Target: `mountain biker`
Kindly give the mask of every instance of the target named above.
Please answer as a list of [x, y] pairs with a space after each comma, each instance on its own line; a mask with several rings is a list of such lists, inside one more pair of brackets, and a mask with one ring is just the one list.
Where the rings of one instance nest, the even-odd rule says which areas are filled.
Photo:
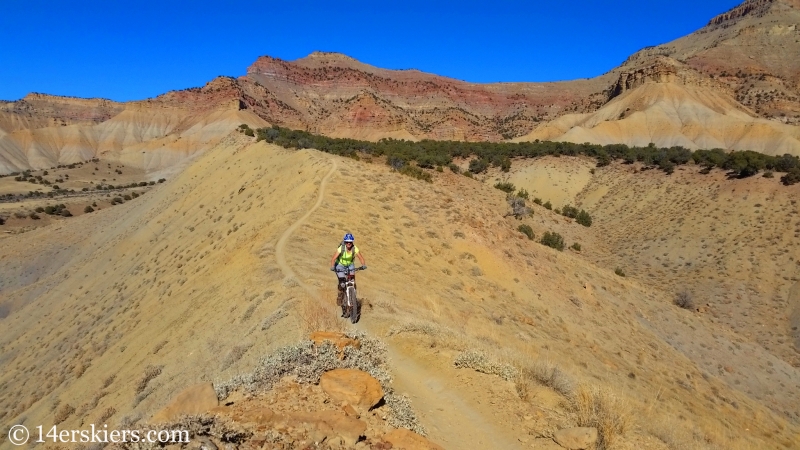
[[354, 236], [350, 233], [346, 233], [341, 244], [337, 249], [330, 262], [331, 267], [330, 270], [335, 271], [338, 279], [338, 285], [337, 306], [342, 306], [342, 317], [346, 317], [346, 306], [344, 305], [345, 285], [346, 277], [348, 272], [355, 273], [354, 261], [357, 256], [361, 264], [361, 268], [366, 270], [365, 260], [357, 246], [354, 243]]

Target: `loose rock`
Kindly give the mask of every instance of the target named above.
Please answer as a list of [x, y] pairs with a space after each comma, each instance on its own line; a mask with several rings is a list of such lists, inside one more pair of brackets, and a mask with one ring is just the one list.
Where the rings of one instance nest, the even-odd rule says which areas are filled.
[[570, 450], [583, 450], [593, 448], [598, 438], [598, 432], [596, 428], [580, 427], [564, 429], [558, 431], [553, 434], [553, 439], [561, 446]]
[[336, 369], [325, 373], [321, 376], [320, 385], [323, 391], [337, 403], [346, 402], [350, 405], [366, 409], [370, 409], [374, 406], [382, 399], [384, 394], [379, 382], [373, 377], [365, 372], [355, 369]]

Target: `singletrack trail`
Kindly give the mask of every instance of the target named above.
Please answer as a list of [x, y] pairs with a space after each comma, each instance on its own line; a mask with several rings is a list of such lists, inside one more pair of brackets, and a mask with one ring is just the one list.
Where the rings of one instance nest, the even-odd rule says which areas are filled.
[[323, 178], [320, 185], [317, 200], [313, 206], [300, 218], [286, 229], [279, 239], [275, 251], [275, 256], [279, 267], [286, 277], [293, 279], [310, 295], [315, 298], [317, 297], [316, 293], [300, 279], [296, 275], [287, 262], [285, 248], [288, 240], [292, 235], [320, 206], [324, 200], [325, 190], [328, 183], [338, 167], [337, 161], [332, 160], [332, 166], [329, 172]]
[[[453, 385], [428, 368], [413, 360], [413, 351], [409, 349], [395, 348], [391, 343], [386, 342], [396, 391], [407, 394], [412, 402], [412, 406], [417, 413], [431, 440], [441, 445], [448, 450], [481, 448], [486, 449], [520, 449], [519, 443], [497, 429], [461, 396], [458, 391], [447, 386]], [[285, 276], [296, 281], [310, 297], [317, 301], [322, 301], [317, 292], [298, 278], [287, 262], [285, 248], [292, 235], [320, 206], [324, 199], [326, 186], [338, 168], [337, 161], [332, 160], [332, 167], [322, 180], [315, 204], [300, 218], [285, 230], [279, 239], [275, 249], [275, 256], [279, 267]], [[376, 334], [370, 325], [360, 323], [355, 326]]]

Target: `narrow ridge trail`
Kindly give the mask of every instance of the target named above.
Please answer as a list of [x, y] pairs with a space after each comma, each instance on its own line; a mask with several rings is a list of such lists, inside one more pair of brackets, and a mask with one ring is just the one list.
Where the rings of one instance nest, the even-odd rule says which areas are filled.
[[295, 280], [312, 298], [318, 298], [317, 294], [297, 276], [288, 264], [286, 260], [285, 248], [288, 241], [291, 236], [321, 205], [324, 199], [326, 186], [336, 171], [338, 166], [336, 160], [332, 160], [332, 166], [329, 172], [323, 178], [320, 184], [317, 201], [306, 213], [285, 230], [277, 242], [275, 250], [275, 256], [279, 267], [286, 277]]
[[[458, 392], [448, 387], [449, 383], [427, 368], [414, 361], [412, 355], [395, 348], [387, 341], [387, 348], [394, 380], [393, 384], [396, 392], [409, 395], [413, 407], [431, 439], [447, 449], [471, 449], [476, 448], [495, 449], [520, 449], [519, 443], [499, 431], [461, 397]], [[314, 205], [301, 217], [286, 229], [280, 237], [275, 249], [275, 256], [279, 267], [285, 276], [296, 281], [311, 298], [321, 301], [318, 293], [299, 278], [287, 262], [285, 248], [292, 235], [323, 203], [327, 184], [336, 172], [338, 166], [336, 161], [332, 159], [332, 168], [323, 178], [318, 191], [318, 197]], [[362, 328], [375, 334], [369, 325], [359, 324], [356, 328]]]

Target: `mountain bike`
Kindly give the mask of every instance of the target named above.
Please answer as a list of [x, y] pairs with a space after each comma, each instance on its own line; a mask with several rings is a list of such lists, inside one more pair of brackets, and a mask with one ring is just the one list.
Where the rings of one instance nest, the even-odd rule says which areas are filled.
[[345, 268], [344, 272], [346, 273], [344, 290], [345, 294], [342, 307], [343, 307], [345, 313], [344, 317], [349, 317], [353, 324], [357, 323], [360, 317], [360, 304], [357, 297], [357, 291], [355, 287], [355, 272], [367, 269], [363, 266], [353, 269]]

